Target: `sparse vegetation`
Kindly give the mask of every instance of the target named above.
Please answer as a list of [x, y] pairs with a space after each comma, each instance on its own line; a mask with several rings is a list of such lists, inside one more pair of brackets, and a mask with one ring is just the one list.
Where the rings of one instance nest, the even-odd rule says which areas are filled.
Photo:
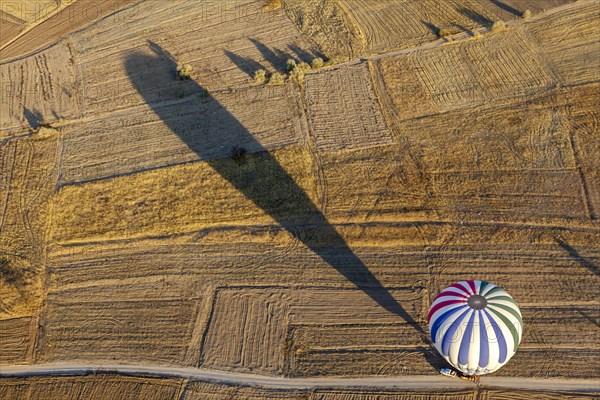
[[241, 147], [237, 147], [232, 150], [232, 159], [235, 161], [240, 165], [246, 163], [247, 160], [246, 157], [247, 152], [245, 148]]
[[528, 19], [532, 17], [532, 12], [528, 9], [524, 11], [523, 10], [522, 17], [524, 19]]
[[192, 66], [188, 64], [177, 65], [177, 78], [180, 80], [189, 80], [193, 79], [194, 71]]
[[293, 67], [289, 72], [289, 78], [290, 80], [298, 83], [302, 83], [304, 80], [305, 73], [311, 70], [311, 66], [304, 62], [299, 63], [301, 64], [296, 64], [294, 63]]
[[282, 1], [280, 0], [266, 0], [263, 10], [267, 12], [271, 12], [279, 9], [282, 8]]
[[274, 85], [281, 85], [285, 84], [286, 78], [284, 74], [277, 72], [276, 72], [272, 74], [269, 79], [269, 84]]
[[494, 22], [492, 26], [492, 31], [496, 32], [499, 31], [506, 29], [506, 23], [502, 20], [498, 20]]
[[51, 136], [59, 134], [59, 130], [53, 127], [49, 124], [43, 124], [45, 125], [40, 125], [40, 126], [36, 132], [39, 137], [44, 138], [51, 137]]
[[255, 71], [253, 79], [254, 79], [254, 82], [259, 83], [265, 83], [268, 77], [267, 75], [267, 71], [263, 69], [261, 69], [256, 71]]
[[450, 36], [451, 34], [451, 33], [448, 29], [442, 28], [441, 27], [438, 31], [438, 35], [440, 38], [444, 38]]
[[313, 59], [311, 63], [311, 68], [316, 70], [322, 68], [324, 65], [324, 61], [321, 57], [317, 57]]
[[297, 62], [296, 61], [292, 59], [288, 59], [287, 61], [286, 70], [288, 72], [290, 72], [296, 68], [297, 64]]

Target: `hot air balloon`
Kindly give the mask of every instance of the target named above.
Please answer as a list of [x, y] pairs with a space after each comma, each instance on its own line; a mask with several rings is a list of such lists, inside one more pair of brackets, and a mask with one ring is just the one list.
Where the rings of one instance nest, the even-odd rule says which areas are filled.
[[515, 353], [520, 343], [523, 326], [522, 317], [518, 306], [512, 297], [501, 287], [484, 281], [469, 280], [456, 283], [443, 290], [434, 300], [429, 311], [428, 320], [432, 340], [439, 353], [456, 369], [466, 375], [475, 376], [492, 373], [507, 363]]

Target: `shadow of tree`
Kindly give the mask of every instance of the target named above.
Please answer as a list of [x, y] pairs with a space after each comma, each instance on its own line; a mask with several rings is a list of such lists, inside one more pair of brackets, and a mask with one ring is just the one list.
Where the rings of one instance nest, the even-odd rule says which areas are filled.
[[490, 0], [492, 3], [503, 10], [508, 12], [516, 16], [520, 16], [522, 14], [520, 11], [504, 2], [497, 0]]
[[462, 8], [458, 11], [476, 23], [484, 27], [488, 27], [492, 26], [494, 21], [493, 21], [479, 13], [473, 10], [466, 8]]
[[[198, 100], [198, 108], [211, 109], [211, 113], [199, 113], [207, 117], [219, 113], [216, 123], [208, 117], [195, 122], [193, 134], [189, 134], [189, 128], [174, 115], [155, 102], [156, 87], [170, 81], [175, 81], [176, 63], [172, 56], [157, 45], [149, 43], [154, 55], [139, 53], [131, 54], [124, 63], [130, 80], [146, 102], [170, 129], [192, 150], [226, 180], [272, 218], [295, 238], [306, 246], [382, 307], [400, 317], [426, 337], [423, 329], [378, 280], [348, 246], [346, 242], [302, 189], [279, 163], [225, 107], [212, 97], [203, 97]], [[230, 148], [232, 157], [239, 153], [240, 142], [253, 149], [253, 154], [244, 154], [240, 159], [227, 163], [214, 158], [215, 151], [211, 148], [214, 143]], [[204, 93], [203, 87], [192, 81], [196, 88], [193, 92]], [[215, 130], [215, 123], [220, 126]]]
[[31, 110], [27, 108], [24, 108], [24, 116], [30, 126], [34, 130], [38, 128], [43, 124], [44, 120], [43, 116], [40, 111], [35, 110]]
[[597, 276], [600, 276], [600, 267], [581, 255], [577, 250], [567, 243], [561, 239], [557, 237], [556, 241], [559, 245], [562, 248], [574, 259], [583, 267], [587, 269]]
[[249, 57], [244, 57], [234, 53], [228, 50], [224, 50], [225, 55], [235, 64], [237, 68], [249, 75], [250, 77], [254, 77], [255, 72], [262, 69], [265, 69], [260, 63]]
[[440, 28], [434, 24], [423, 20], [420, 21], [436, 36], [439, 36], [440, 30], [442, 28]]

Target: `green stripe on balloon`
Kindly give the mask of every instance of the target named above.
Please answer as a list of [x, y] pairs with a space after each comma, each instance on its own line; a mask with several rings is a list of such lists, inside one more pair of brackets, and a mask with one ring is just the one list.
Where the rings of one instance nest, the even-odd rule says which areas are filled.
[[489, 310], [493, 312], [497, 317], [501, 319], [504, 324], [506, 325], [510, 332], [513, 338], [514, 343], [513, 352], [515, 352], [516, 351], [519, 344], [519, 339], [516, 328], [514, 327], [512, 323], [508, 318], [498, 311], [493, 309], [493, 305], [492, 307], [489, 307]]
[[497, 287], [492, 288], [489, 292], [484, 295], [484, 297], [488, 298], [491, 294], [501, 291], [501, 292], [505, 292], [502, 288], [497, 286]]

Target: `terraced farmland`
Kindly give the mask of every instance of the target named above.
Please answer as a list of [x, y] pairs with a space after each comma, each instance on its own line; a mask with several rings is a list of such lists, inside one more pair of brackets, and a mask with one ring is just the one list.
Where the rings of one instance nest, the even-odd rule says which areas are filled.
[[[0, 398], [321, 399], [397, 399], [594, 398], [599, 391], [582, 392], [599, 379], [600, 341], [598, 285], [600, 257], [600, 142], [597, 105], [600, 100], [599, 4], [596, 0], [527, 2], [328, 0], [266, 2], [254, 1], [146, 1], [105, 4], [121, 11], [54, 26], [56, 14], [15, 41], [15, 58], [2, 57], [0, 75], [3, 84], [0, 151], [0, 366], [121, 365], [120, 374], [92, 368], [98, 375], [52, 376], [2, 377]], [[525, 321], [522, 345], [513, 359], [495, 375], [499, 386], [472, 387], [459, 380], [440, 380], [438, 370], [446, 365], [429, 341], [427, 314], [434, 297], [447, 285], [463, 279], [483, 279], [503, 286], [519, 303]], [[29, 23], [11, 18], [2, 28], [10, 36]], [[499, 17], [509, 22], [505, 29], [490, 28]], [[397, 387], [377, 379], [400, 379]], [[520, 17], [525, 8], [532, 11], [531, 19]], [[302, 79], [284, 78], [301, 70]], [[253, 77], [264, 68], [265, 81]], [[189, 80], [180, 71], [190, 69]]]

